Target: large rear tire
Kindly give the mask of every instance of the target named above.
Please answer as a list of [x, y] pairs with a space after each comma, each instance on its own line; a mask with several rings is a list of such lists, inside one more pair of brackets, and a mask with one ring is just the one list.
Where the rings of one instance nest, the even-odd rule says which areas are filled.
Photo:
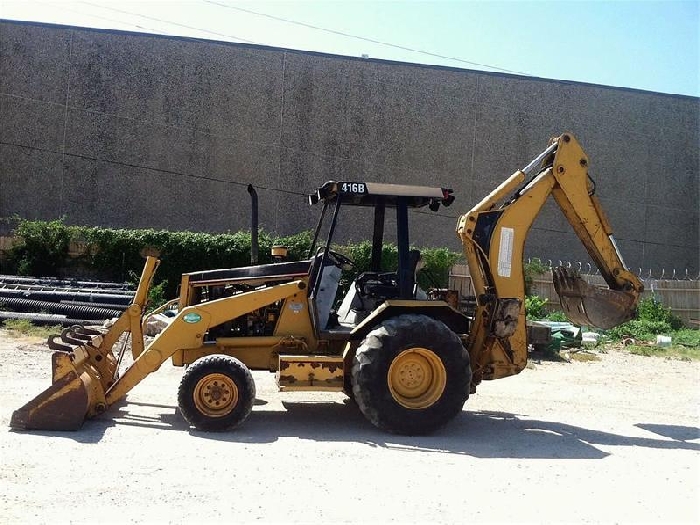
[[354, 397], [360, 409], [367, 419], [380, 429], [399, 434], [416, 435], [429, 433], [443, 426], [460, 412], [469, 395], [471, 372], [469, 356], [459, 337], [443, 323], [424, 315], [405, 314], [383, 322], [368, 334], [357, 351], [351, 371]]
[[201, 431], [222, 431], [231, 429], [241, 424], [251, 413], [256, 393], [255, 385], [250, 371], [240, 360], [224, 355], [210, 355], [197, 360], [184, 372], [178, 391], [178, 405], [185, 420]]

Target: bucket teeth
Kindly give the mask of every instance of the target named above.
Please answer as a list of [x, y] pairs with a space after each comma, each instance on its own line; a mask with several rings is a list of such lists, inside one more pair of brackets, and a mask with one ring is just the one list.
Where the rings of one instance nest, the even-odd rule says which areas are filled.
[[[78, 347], [88, 345], [94, 348], [98, 347], [101, 341], [102, 332], [85, 328], [79, 325], [75, 325], [68, 328], [64, 328], [59, 336], [51, 335], [48, 339], [48, 345], [50, 349], [68, 352], [72, 352]], [[60, 336], [61, 342], [55, 341]]]
[[85, 341], [75, 336], [73, 329], [69, 327], [63, 329], [60, 336], [63, 342], [77, 346], [83, 345]]
[[71, 338], [80, 340], [81, 342], [90, 341], [93, 336], [86, 334], [82, 331], [82, 326], [78, 325], [74, 325], [69, 328], [67, 333]]
[[74, 328], [76, 333], [86, 336], [92, 336], [103, 335], [102, 331], [82, 326], [83, 325], [76, 325]]
[[60, 337], [59, 335], [52, 335], [48, 337], [47, 345], [50, 349], [59, 351], [68, 352], [73, 352], [73, 347], [56, 341], [56, 339]]

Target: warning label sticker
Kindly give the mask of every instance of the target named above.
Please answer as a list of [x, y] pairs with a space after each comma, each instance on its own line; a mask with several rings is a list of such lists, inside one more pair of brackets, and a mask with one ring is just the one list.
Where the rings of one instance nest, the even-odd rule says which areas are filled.
[[513, 243], [514, 237], [514, 228], [501, 227], [498, 261], [498, 266], [497, 270], [498, 276], [507, 278], [511, 277]]

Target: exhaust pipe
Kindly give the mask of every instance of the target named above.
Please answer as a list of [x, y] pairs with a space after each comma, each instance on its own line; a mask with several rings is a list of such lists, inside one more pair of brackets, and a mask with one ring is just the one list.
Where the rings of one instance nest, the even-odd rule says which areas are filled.
[[258, 198], [257, 193], [252, 184], [248, 184], [247, 190], [251, 197], [252, 210], [251, 219], [251, 265], [255, 265], [258, 264], [259, 247], [258, 232]]

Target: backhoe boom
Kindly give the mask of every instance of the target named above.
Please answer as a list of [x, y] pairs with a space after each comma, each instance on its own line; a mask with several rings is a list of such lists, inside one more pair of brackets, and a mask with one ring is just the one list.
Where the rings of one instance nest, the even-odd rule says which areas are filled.
[[551, 194], [611, 288], [606, 290], [590, 286], [571, 270], [560, 268], [554, 270], [554, 285], [562, 301], [562, 307], [571, 320], [577, 324], [607, 328], [618, 325], [632, 317], [643, 286], [637, 277], [627, 270], [612, 236], [612, 230], [598, 199], [594, 194], [594, 184], [588, 174], [588, 158], [573, 136], [566, 134], [552, 140], [548, 148], [525, 168], [517, 171], [470, 211], [459, 219], [457, 230], [462, 242], [477, 296], [475, 319], [469, 338], [470, 352], [478, 358], [472, 364], [477, 379], [494, 379], [518, 373], [527, 363], [527, 345], [524, 301], [525, 291], [523, 260], [525, 242], [530, 228]]

